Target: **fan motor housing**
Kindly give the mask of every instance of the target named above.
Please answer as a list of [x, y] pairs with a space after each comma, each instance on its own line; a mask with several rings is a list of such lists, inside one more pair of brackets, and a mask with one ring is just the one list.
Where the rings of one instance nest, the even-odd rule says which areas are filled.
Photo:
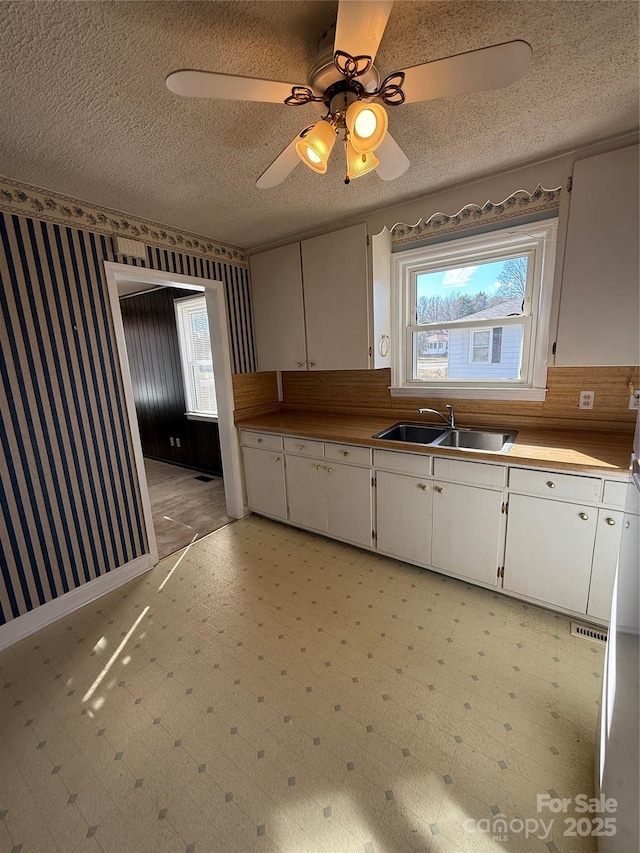
[[[344, 76], [339, 72], [334, 63], [334, 54], [335, 26], [333, 26], [324, 33], [319, 42], [317, 52], [308, 69], [307, 76], [308, 85], [317, 93], [322, 94], [335, 84], [344, 81]], [[379, 88], [380, 78], [377, 70], [373, 64], [366, 73], [358, 77], [357, 81], [364, 91], [371, 92]], [[329, 99], [333, 96], [329, 95]]]

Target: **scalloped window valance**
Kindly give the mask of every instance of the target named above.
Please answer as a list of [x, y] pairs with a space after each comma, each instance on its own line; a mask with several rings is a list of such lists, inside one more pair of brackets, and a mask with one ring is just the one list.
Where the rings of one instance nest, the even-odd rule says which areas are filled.
[[426, 219], [422, 218], [414, 225], [398, 223], [392, 228], [392, 247], [396, 248], [437, 237], [448, 235], [491, 224], [556, 210], [560, 206], [561, 187], [546, 189], [539, 184], [533, 191], [518, 190], [499, 203], [488, 200], [484, 205], [470, 204], [464, 206], [456, 214], [446, 214], [438, 211]]

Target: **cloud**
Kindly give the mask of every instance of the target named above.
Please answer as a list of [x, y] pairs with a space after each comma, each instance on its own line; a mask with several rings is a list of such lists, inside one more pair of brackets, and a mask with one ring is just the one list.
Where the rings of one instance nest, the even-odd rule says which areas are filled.
[[458, 269], [448, 270], [445, 274], [442, 283], [442, 287], [462, 287], [470, 284], [472, 278], [479, 266], [470, 266]]

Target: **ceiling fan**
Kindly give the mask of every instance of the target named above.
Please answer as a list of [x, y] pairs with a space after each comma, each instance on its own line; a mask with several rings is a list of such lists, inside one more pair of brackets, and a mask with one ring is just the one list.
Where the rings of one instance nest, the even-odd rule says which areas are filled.
[[260, 189], [279, 185], [301, 161], [318, 174], [326, 172], [328, 159], [339, 135], [344, 139], [346, 160], [345, 183], [374, 169], [380, 178], [387, 181], [400, 177], [408, 168], [409, 160], [388, 131], [388, 118], [385, 108], [448, 96], [509, 86], [524, 74], [532, 61], [532, 49], [526, 41], [516, 40], [425, 63], [392, 73], [381, 81], [373, 64], [394, 0], [340, 0], [336, 25], [321, 40], [318, 53], [309, 68], [307, 85], [196, 70], [177, 70], [167, 76], [166, 84], [170, 91], [181, 96], [279, 103], [291, 106], [314, 105], [325, 114], [313, 124], [304, 128], [285, 148], [256, 181]]

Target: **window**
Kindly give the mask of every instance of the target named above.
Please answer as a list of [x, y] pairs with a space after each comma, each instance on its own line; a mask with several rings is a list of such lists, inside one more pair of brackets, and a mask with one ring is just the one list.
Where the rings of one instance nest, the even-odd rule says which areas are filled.
[[217, 418], [217, 405], [205, 295], [175, 300], [176, 315], [187, 410], [187, 417], [194, 419], [208, 419]]
[[544, 399], [553, 270], [555, 255], [556, 222], [545, 221], [398, 253], [393, 256], [394, 280], [395, 343], [392, 366], [392, 396], [414, 396], [484, 397], [490, 399]]

